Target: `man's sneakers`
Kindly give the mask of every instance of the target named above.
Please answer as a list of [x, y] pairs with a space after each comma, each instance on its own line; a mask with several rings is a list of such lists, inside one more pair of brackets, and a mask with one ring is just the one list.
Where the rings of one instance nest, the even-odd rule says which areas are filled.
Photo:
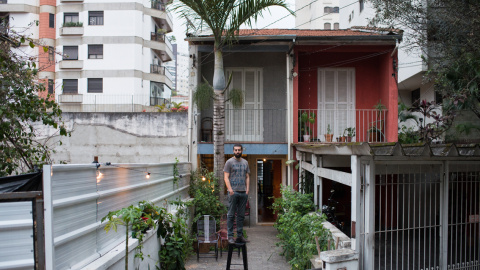
[[239, 243], [245, 243], [250, 242], [242, 236], [238, 237], [237, 237], [236, 241]]
[[228, 237], [228, 243], [231, 244], [235, 244], [235, 241], [233, 237]]

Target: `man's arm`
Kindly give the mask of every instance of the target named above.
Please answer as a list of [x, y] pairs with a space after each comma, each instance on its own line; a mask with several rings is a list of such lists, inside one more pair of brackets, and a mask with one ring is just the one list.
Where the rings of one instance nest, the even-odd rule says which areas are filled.
[[230, 174], [226, 172], [224, 172], [224, 180], [227, 188], [227, 192], [228, 191], [230, 195], [233, 195], [234, 193], [229, 180], [229, 176]]
[[249, 173], [246, 174], [246, 180], [245, 178], [246, 184], [246, 193], [248, 196], [249, 190], [250, 181], [249, 178]]

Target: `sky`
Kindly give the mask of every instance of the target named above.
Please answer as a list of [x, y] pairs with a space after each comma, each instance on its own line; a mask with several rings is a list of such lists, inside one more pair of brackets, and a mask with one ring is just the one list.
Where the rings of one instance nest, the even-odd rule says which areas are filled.
[[[252, 26], [253, 29], [270, 28], [278, 28], [285, 29], [294, 28], [295, 22], [295, 18], [293, 15], [289, 15], [288, 11], [280, 7], [273, 7], [263, 12], [264, 17], [258, 19], [257, 24]], [[176, 43], [178, 44], [178, 50], [181, 52], [188, 53], [188, 43], [184, 40], [185, 38], [186, 27], [183, 20], [179, 18], [178, 14], [172, 13], [173, 19], [173, 24], [174, 31], [168, 35], [174, 35], [176, 39]], [[286, 0], [288, 6], [291, 10], [295, 10], [295, 0]], [[240, 28], [248, 29], [250, 27], [244, 26]], [[274, 22], [278, 20], [278, 22]], [[268, 25], [272, 23], [272, 25]]]

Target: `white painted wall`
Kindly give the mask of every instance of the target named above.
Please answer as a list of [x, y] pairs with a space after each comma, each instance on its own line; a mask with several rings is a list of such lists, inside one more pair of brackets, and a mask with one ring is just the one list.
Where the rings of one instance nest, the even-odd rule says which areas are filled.
[[14, 30], [20, 34], [24, 35], [29, 38], [38, 39], [39, 35], [39, 27], [34, 22], [39, 20], [39, 15], [31, 13], [9, 13], [9, 24], [12, 30]]
[[329, 14], [324, 12], [324, 7], [339, 7], [341, 1], [343, 5], [343, 1], [335, 0], [320, 0], [316, 1], [306, 0], [296, 0], [295, 3], [296, 14], [295, 21], [295, 28], [302, 29], [324, 29], [324, 24], [328, 22], [331, 24], [331, 29], [334, 29], [334, 23], [339, 23], [339, 13], [333, 13]]

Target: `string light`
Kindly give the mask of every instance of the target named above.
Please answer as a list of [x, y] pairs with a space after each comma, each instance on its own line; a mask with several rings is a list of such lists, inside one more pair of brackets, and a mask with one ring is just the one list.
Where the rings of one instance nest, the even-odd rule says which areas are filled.
[[202, 181], [205, 181], [206, 180], [205, 176], [202, 176]]
[[151, 173], [147, 172], [146, 177], [148, 180], [150, 178], [150, 174]]
[[263, 161], [266, 162], [266, 159], [264, 157]]

